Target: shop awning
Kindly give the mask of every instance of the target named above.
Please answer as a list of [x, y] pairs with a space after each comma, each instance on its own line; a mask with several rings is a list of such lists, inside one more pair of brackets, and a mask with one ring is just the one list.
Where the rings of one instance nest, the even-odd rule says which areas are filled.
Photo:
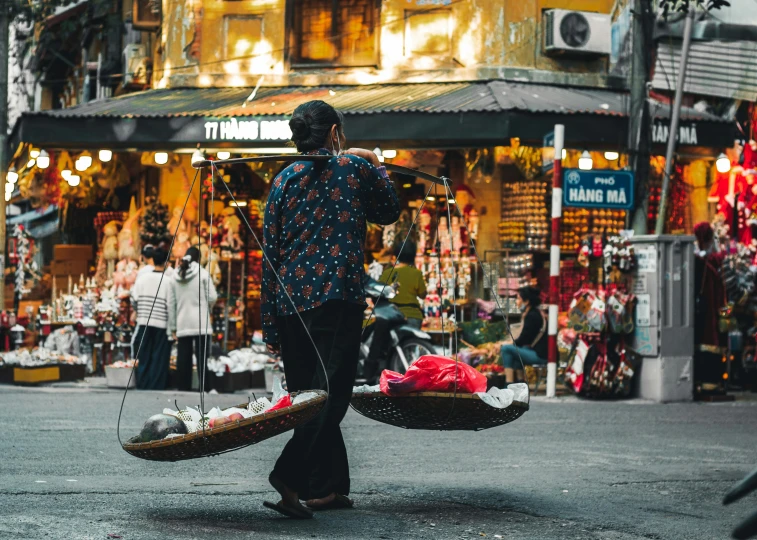
[[[280, 87], [260, 88], [253, 96], [251, 88], [182, 88], [153, 90], [89, 103], [67, 109], [25, 113], [15, 126], [11, 138], [13, 143], [25, 142], [45, 147], [82, 148], [109, 146], [115, 149], [173, 149], [196, 146], [249, 148], [279, 146], [289, 138], [288, 117], [299, 104], [314, 99], [328, 101], [346, 115], [347, 133], [351, 143], [390, 143], [405, 148], [444, 148], [505, 145], [514, 136], [526, 142], [540, 142], [556, 123], [565, 124], [567, 144], [574, 145], [623, 147], [625, 142], [630, 101], [627, 93], [610, 90], [563, 87], [500, 81], [316, 87]], [[695, 129], [698, 136], [682, 140], [682, 144], [719, 148], [730, 144], [732, 125], [731, 121], [684, 107], [682, 129]], [[654, 102], [652, 110], [661, 133], [670, 113], [669, 105]]]

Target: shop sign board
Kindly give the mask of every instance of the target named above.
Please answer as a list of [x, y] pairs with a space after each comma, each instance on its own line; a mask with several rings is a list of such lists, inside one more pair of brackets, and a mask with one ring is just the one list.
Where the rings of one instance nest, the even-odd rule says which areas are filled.
[[251, 141], [255, 142], [264, 141], [281, 142], [290, 140], [292, 134], [288, 124], [288, 120], [271, 117], [245, 117], [233, 118], [206, 118], [204, 124], [205, 141], [231, 142], [236, 141]]
[[613, 209], [629, 209], [633, 207], [634, 197], [634, 173], [629, 171], [565, 169], [564, 173], [563, 202], [565, 206], [574, 207]]
[[[680, 123], [677, 141], [678, 144], [682, 145], [699, 146], [699, 135], [696, 123]], [[667, 144], [670, 133], [670, 125], [668, 120], [658, 120], [653, 121], [652, 128], [652, 142], [656, 144]]]
[[543, 139], [542, 152], [542, 173], [545, 174], [553, 169], [555, 155], [554, 150], [554, 130], [545, 135]]

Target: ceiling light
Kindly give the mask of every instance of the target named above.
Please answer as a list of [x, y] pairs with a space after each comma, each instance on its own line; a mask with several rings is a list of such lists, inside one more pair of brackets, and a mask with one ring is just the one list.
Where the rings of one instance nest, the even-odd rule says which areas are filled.
[[246, 207], [248, 202], [241, 200], [237, 201], [230, 201], [229, 204], [230, 207]]
[[593, 160], [591, 156], [588, 151], [584, 151], [578, 161], [578, 165], [580, 170], [591, 170], [593, 167]]
[[220, 151], [216, 153], [218, 160], [226, 160], [230, 158], [231, 154], [230, 152], [226, 151]]
[[27, 163], [26, 168], [29, 169], [35, 166], [36, 164], [36, 160], [34, 159], [30, 159]]
[[159, 165], [163, 165], [167, 163], [168, 161], [168, 154], [165, 152], [156, 152], [154, 156], [155, 163]]
[[65, 180], [68, 181], [72, 174], [72, 171], [67, 169], [65, 169], [60, 172], [60, 176]]
[[386, 158], [391, 159], [395, 158], [397, 154], [397, 151], [395, 150], [384, 150], [383, 152], [383, 156]]
[[32, 149], [29, 151], [29, 155], [31, 159], [36, 159], [40, 154], [40, 150], [36, 149]]
[[39, 155], [37, 159], [37, 166], [41, 169], [47, 169], [50, 164], [50, 159], [49, 155], [46, 151], [42, 150]]
[[605, 151], [604, 154], [605, 159], [609, 161], [614, 161], [618, 159], [619, 157], [619, 153], [614, 151]]
[[91, 156], [88, 152], [84, 152], [79, 156], [78, 161], [80, 161], [81, 162], [84, 169], [78, 169], [81, 170], [85, 170], [91, 166], [93, 161]]
[[566, 159], [567, 155], [567, 150], [563, 148], [561, 154], [561, 159]]
[[79, 158], [75, 163], [75, 168], [76, 170], [81, 172], [86, 171], [89, 166], [87, 165], [86, 160], [82, 160], [82, 158]]
[[107, 149], [102, 149], [100, 150], [99, 151], [98, 156], [101, 162], [110, 162], [114, 153], [111, 150]]
[[76, 175], [71, 175], [68, 180], [68, 184], [72, 187], [77, 187], [80, 183], [80, 176]]
[[431, 196], [427, 196], [426, 199], [428, 201], [435, 201], [435, 197]]
[[12, 184], [16, 183], [18, 180], [18, 174], [12, 166], [8, 171], [7, 174], [7, 181]]
[[716, 161], [716, 168], [719, 173], [725, 173], [729, 172], [731, 168], [731, 164], [729, 158], [722, 152], [718, 157]]

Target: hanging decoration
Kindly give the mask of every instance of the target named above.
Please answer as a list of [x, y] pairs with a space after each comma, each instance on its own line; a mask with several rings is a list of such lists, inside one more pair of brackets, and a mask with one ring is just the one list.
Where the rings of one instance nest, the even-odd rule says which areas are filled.
[[157, 245], [163, 242], [170, 243], [173, 232], [169, 233], [168, 222], [169, 224], [169, 214], [168, 207], [160, 202], [158, 198], [154, 196], [146, 197], [144, 212], [139, 219], [141, 245]]
[[33, 256], [33, 239], [23, 225], [18, 224], [14, 228], [13, 237], [14, 247], [11, 259], [16, 264], [15, 279], [15, 285], [16, 295], [20, 299], [31, 291], [25, 285], [30, 278], [36, 282], [40, 277], [36, 263], [32, 260]]
[[524, 177], [528, 180], [532, 180], [542, 175], [542, 152], [541, 148], [522, 146], [518, 138], [512, 138], [510, 141], [511, 151], [511, 155], [513, 162]]

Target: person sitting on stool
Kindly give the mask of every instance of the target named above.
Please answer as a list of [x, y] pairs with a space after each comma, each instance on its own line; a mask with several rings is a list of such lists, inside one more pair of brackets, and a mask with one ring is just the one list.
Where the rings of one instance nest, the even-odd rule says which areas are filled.
[[523, 312], [522, 319], [522, 330], [519, 336], [512, 345], [502, 345], [501, 354], [507, 384], [516, 382], [516, 374], [518, 381], [524, 381], [523, 365], [538, 365], [547, 363], [547, 323], [546, 318], [539, 308], [541, 301], [539, 288], [529, 286], [520, 288], [516, 300], [518, 308]]

